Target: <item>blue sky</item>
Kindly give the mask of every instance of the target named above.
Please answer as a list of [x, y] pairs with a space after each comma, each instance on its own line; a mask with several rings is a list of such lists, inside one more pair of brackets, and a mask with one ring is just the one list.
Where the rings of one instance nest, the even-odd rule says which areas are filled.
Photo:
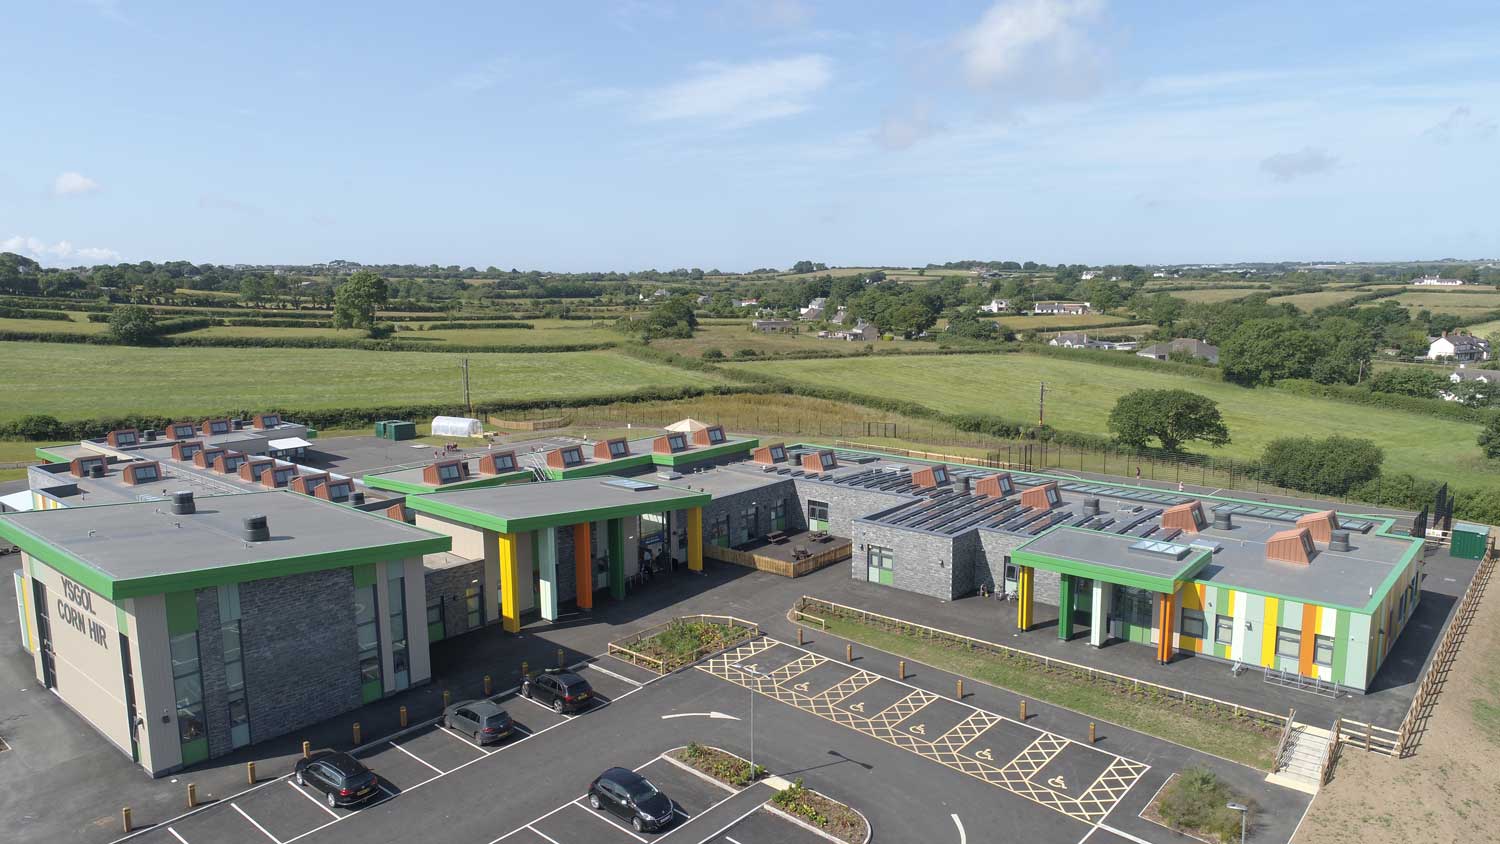
[[336, 259], [577, 270], [697, 267], [741, 270], [811, 259], [836, 264], [908, 264], [971, 258], [1097, 263], [1492, 257], [1500, 254], [1500, 6], [1492, 2], [1200, 2], [1196, 0], [1013, 0], [908, 4], [801, 0], [543, 3], [192, 3], [50, 0], [8, 9], [0, 72], [6, 96], [0, 135], [0, 247], [58, 266], [113, 260], [306, 262]]

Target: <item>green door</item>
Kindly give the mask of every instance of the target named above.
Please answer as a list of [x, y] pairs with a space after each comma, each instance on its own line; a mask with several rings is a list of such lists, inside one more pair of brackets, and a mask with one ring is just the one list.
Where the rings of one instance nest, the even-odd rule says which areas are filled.
[[893, 585], [894, 580], [893, 576], [894, 560], [892, 548], [870, 545], [867, 549], [867, 577], [870, 582], [888, 586]]
[[786, 527], [786, 503], [784, 498], [772, 505], [771, 516], [773, 530], [778, 531], [784, 531]]
[[1153, 608], [1156, 593], [1142, 589], [1117, 585], [1113, 585], [1113, 609], [1112, 618], [1119, 622], [1121, 630], [1120, 636], [1123, 640], [1144, 644], [1151, 644]]

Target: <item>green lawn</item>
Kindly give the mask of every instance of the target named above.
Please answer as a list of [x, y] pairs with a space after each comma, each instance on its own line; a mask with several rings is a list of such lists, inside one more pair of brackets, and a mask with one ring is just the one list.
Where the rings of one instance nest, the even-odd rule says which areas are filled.
[[1016, 332], [1046, 330], [1069, 326], [1102, 327], [1131, 321], [1124, 317], [1096, 313], [1083, 315], [1028, 315], [1000, 316], [994, 319], [1003, 327]]
[[[531, 329], [447, 329], [427, 330], [418, 322], [398, 323], [398, 331], [390, 338], [396, 341], [437, 345], [550, 346], [619, 342], [627, 338], [599, 321], [545, 320], [530, 321], [535, 327]], [[215, 326], [186, 333], [180, 336], [246, 337], [334, 337], [350, 339], [364, 338], [364, 332], [313, 327]]]
[[20, 319], [0, 318], [0, 331], [82, 334], [95, 334], [108, 332], [107, 323], [94, 323], [69, 320]]
[[512, 354], [477, 353], [464, 355], [422, 352], [381, 352], [335, 349], [242, 349], [238, 348], [160, 349], [37, 343], [2, 343], [0, 356], [7, 364], [0, 372], [0, 421], [43, 412], [67, 420], [137, 412], [189, 416], [224, 410], [277, 406], [298, 409], [384, 406], [462, 400], [459, 358], [469, 359], [473, 400], [573, 398], [641, 389], [703, 385], [719, 381], [715, 376], [681, 370], [608, 352]]
[[1202, 289], [1169, 291], [1169, 295], [1184, 301], [1196, 303], [1216, 303], [1241, 298], [1257, 293], [1271, 292], [1256, 288], [1230, 287], [1212, 287]]
[[1480, 426], [1398, 411], [1315, 399], [1270, 389], [1252, 389], [1184, 376], [1022, 354], [785, 361], [738, 364], [761, 372], [821, 385], [834, 385], [870, 395], [899, 396], [948, 412], [984, 413], [1023, 423], [1035, 420], [1040, 382], [1047, 382], [1046, 422], [1057, 429], [1105, 434], [1107, 417], [1118, 396], [1137, 388], [1183, 388], [1217, 400], [1234, 441], [1220, 450], [1197, 446], [1191, 450], [1241, 459], [1257, 459], [1270, 439], [1295, 434], [1325, 436], [1336, 433], [1375, 440], [1386, 450], [1385, 469], [1468, 484], [1497, 482], [1497, 466], [1483, 458], [1475, 442]]

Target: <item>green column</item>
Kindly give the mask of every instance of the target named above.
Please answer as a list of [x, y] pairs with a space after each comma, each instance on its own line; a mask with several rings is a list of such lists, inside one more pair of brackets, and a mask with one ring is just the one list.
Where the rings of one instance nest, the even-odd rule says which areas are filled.
[[609, 584], [612, 597], [618, 600], [625, 598], [624, 549], [623, 524], [622, 519], [610, 519], [607, 523], [607, 529], [609, 564]]
[[1059, 574], [1058, 631], [1058, 638], [1065, 641], [1071, 637], [1075, 607], [1075, 581], [1072, 575]]

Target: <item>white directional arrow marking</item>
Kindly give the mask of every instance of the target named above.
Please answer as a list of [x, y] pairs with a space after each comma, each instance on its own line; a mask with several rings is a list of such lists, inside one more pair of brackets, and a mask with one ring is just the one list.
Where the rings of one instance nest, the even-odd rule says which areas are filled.
[[710, 712], [699, 712], [668, 714], [660, 716], [663, 719], [672, 719], [686, 717], [707, 717], [711, 719], [741, 720], [737, 717], [729, 714], [716, 711]]

